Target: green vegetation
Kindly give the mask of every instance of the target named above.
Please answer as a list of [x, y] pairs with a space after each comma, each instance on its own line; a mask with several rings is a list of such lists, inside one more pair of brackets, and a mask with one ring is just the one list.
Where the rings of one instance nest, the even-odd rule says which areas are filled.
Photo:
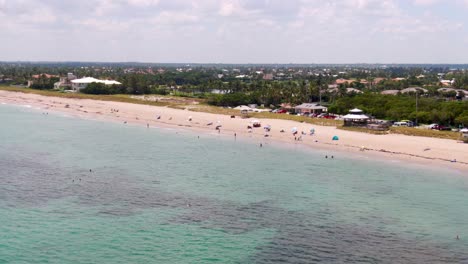
[[102, 83], [96, 83], [94, 82], [89, 84], [86, 88], [82, 89], [81, 92], [87, 94], [93, 94], [98, 95], [103, 94], [101, 95], [112, 94], [123, 94], [125, 93], [125, 89], [121, 86], [117, 85], [112, 85], [108, 86]]
[[395, 120], [396, 121], [405, 119], [412, 120], [416, 120], [420, 123], [437, 123], [449, 125], [468, 125], [468, 101], [447, 101], [442, 99], [423, 97], [418, 99], [418, 111], [416, 111], [416, 95], [384, 95], [373, 93], [365, 93], [360, 95], [338, 98], [329, 106], [329, 111], [338, 114], [346, 114], [349, 110], [355, 107], [359, 108], [379, 119]]
[[39, 76], [39, 78], [35, 79], [30, 88], [44, 90], [49, 89], [53, 89], [54, 87], [54, 83], [60, 80], [59, 79], [59, 78], [54, 77], [52, 78], [48, 78], [44, 75]]
[[456, 140], [460, 139], [460, 133], [456, 132], [448, 131], [442, 131], [427, 129], [420, 129], [408, 127], [391, 127], [390, 129], [390, 133], [396, 134], [400, 134], [412, 136], [430, 137], [447, 139], [451, 139]]

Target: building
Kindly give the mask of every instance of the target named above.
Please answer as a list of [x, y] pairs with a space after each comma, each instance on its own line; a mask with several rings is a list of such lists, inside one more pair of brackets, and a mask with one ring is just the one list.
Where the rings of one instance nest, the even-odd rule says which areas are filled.
[[80, 90], [85, 88], [91, 83], [102, 83], [106, 85], [120, 85], [121, 83], [117, 81], [111, 80], [101, 80], [91, 77], [84, 77], [84, 78], [72, 80], [71, 83], [72, 83], [72, 87], [71, 85], [73, 91], [80, 91]]
[[380, 93], [383, 95], [396, 95], [401, 91], [397, 90], [385, 90]]
[[295, 107], [294, 106], [295, 112], [295, 113], [302, 114], [307, 113], [314, 114], [318, 114], [329, 111], [328, 110], [327, 107], [321, 105], [317, 103], [304, 103]]
[[269, 73], [268, 73], [263, 76], [263, 80], [273, 80], [274, 78], [273, 74]]
[[335, 84], [339, 85], [342, 84], [352, 84], [350, 83], [354, 82], [354, 80], [350, 80], [341, 78], [339, 80], [338, 78], [335, 82]]
[[32, 75], [32, 80], [28, 80], [27, 87], [29, 87], [33, 86], [33, 84], [38, 82], [39, 81], [43, 78], [46, 79], [57, 78], [60, 76], [54, 75], [43, 73], [44, 74], [40, 74]]
[[402, 88], [401, 93], [415, 93], [417, 92], [428, 93], [428, 90], [420, 87], [411, 87], [409, 88], [403, 89]]
[[71, 89], [72, 85], [71, 81], [76, 79], [77, 77], [71, 73], [68, 73], [66, 77], [60, 77], [60, 78], [59, 82], [54, 83], [54, 89], [58, 89], [57, 90], [62, 88], [65, 89]]
[[[360, 90], [355, 88], [351, 88], [351, 87], [349, 88], [345, 88], [345, 92], [348, 94], [355, 93], [364, 93]], [[331, 88], [327, 89], [327, 92], [330, 93], [336, 93], [334, 94], [340, 93], [340, 88], [336, 87], [337, 88]]]
[[346, 88], [346, 93], [350, 94], [351, 93], [364, 93], [360, 90], [355, 88]]
[[344, 122], [344, 126], [367, 126], [368, 122], [370, 119], [370, 117], [364, 114], [362, 110], [355, 108], [351, 110], [350, 110], [348, 114], [344, 116], [343, 115]]
[[49, 79], [52, 78], [57, 78], [60, 76], [54, 75], [44, 73], [42, 74], [38, 74], [30, 76], [34, 79], [45, 78]]
[[454, 84], [455, 80], [453, 79], [451, 80], [440, 80], [440, 83], [444, 86], [452, 86]]

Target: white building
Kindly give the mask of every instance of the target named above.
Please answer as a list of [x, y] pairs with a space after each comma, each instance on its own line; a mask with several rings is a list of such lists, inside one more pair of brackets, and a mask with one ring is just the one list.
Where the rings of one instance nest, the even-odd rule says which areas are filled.
[[101, 80], [91, 77], [84, 77], [84, 78], [72, 80], [71, 82], [72, 84], [72, 90], [74, 91], [78, 91], [87, 87], [88, 84], [93, 83], [102, 83], [106, 85], [120, 85], [121, 83], [117, 81], [113, 80]]
[[364, 114], [362, 110], [355, 108], [351, 110], [349, 110], [349, 114], [343, 116], [344, 122], [344, 126], [363, 126], [367, 125], [368, 120], [369, 122], [370, 117]]

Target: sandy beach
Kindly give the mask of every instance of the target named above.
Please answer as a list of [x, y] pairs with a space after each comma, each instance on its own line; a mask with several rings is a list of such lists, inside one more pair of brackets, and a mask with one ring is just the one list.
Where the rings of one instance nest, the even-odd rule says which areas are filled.
[[[29, 105], [45, 113], [50, 112], [59, 112], [82, 118], [113, 121], [124, 124], [131, 124], [154, 127], [166, 127], [190, 129], [201, 133], [212, 134], [220, 134], [240, 138], [250, 138], [258, 143], [279, 142], [289, 144], [300, 144], [310, 148], [341, 152], [347, 155], [356, 155], [406, 161], [409, 162], [459, 170], [468, 172], [468, 145], [452, 140], [391, 134], [387, 135], [376, 135], [340, 130], [333, 127], [313, 125], [286, 120], [270, 119], [258, 119], [261, 123], [261, 127], [252, 129], [250, 133], [247, 128], [253, 119], [243, 119], [237, 116], [233, 119], [229, 116], [162, 107], [106, 101], [75, 99], [42, 96], [34, 94], [0, 91], [0, 103], [18, 105]], [[271, 125], [271, 131], [267, 133], [262, 128], [267, 125]], [[297, 128], [298, 133], [294, 136], [292, 132], [293, 127]], [[339, 137], [338, 141], [331, 140], [335, 135]], [[310, 135], [311, 128], [315, 129], [314, 135]], [[214, 129], [221, 124], [220, 130]]]

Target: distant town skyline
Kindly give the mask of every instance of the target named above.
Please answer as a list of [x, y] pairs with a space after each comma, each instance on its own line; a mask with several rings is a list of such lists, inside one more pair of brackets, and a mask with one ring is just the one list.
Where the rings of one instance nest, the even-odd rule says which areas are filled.
[[287, 0], [99, 0], [77, 1], [42, 0], [22, 0], [14, 1], [0, 0], [0, 30], [2, 37], [0, 44], [0, 61], [85, 61], [178, 63], [266, 63], [271, 64], [300, 63], [344, 63], [424, 63], [459, 64], [468, 63], [468, 15], [468, 0]]

